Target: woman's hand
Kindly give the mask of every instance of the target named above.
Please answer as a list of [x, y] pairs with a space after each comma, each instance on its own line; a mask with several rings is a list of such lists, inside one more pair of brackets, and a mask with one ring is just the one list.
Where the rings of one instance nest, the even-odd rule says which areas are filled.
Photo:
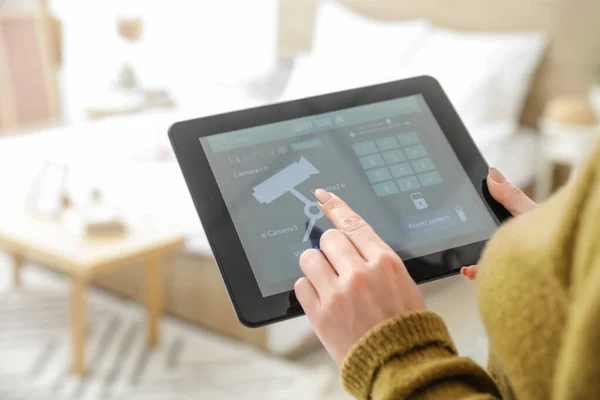
[[[487, 182], [490, 193], [494, 198], [497, 201], [501, 204], [514, 216], [526, 213], [536, 207], [536, 203], [528, 197], [518, 188], [509, 182], [503, 174], [497, 168], [490, 168], [487, 178]], [[477, 265], [473, 265], [461, 268], [461, 274], [471, 280], [476, 279], [478, 269]]]
[[425, 305], [420, 291], [406, 269], [405, 265], [395, 252], [375, 233], [371, 227], [344, 202], [334, 194], [318, 189], [315, 194], [323, 212], [336, 228], [327, 231], [321, 236], [320, 243], [321, 251], [314, 249], [306, 250], [300, 258], [300, 266], [305, 275], [295, 283], [295, 293], [317, 335], [335, 361], [341, 363], [353, 345], [369, 330], [387, 319], [413, 311], [424, 310]]

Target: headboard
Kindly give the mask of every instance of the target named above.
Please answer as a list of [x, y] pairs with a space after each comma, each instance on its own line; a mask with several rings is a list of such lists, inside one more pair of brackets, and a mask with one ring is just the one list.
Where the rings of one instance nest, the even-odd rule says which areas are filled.
[[[544, 31], [549, 35], [550, 43], [542, 63], [536, 75], [523, 112], [522, 118], [524, 125], [535, 126], [547, 101], [554, 96], [564, 94], [586, 96], [594, 80], [594, 72], [600, 63], [600, 1], [594, 0], [336, 0], [346, 6], [362, 14], [378, 19], [395, 20], [425, 18], [438, 26], [467, 31]], [[278, 50], [281, 57], [291, 57], [310, 50], [318, 0], [279, 0], [279, 17]]]

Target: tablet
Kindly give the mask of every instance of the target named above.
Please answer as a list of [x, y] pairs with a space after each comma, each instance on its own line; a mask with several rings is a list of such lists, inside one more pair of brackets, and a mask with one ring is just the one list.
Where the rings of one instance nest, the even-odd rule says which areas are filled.
[[350, 204], [401, 257], [414, 280], [419, 283], [455, 274], [462, 266], [476, 263], [487, 240], [509, 213], [491, 198], [485, 185], [488, 167], [462, 122], [437, 81], [427, 76], [399, 81], [175, 123], [168, 133], [237, 315], [243, 324], [254, 327], [301, 315], [302, 311], [294, 295], [293, 284], [302, 275], [298, 257], [308, 248], [318, 248], [320, 235], [332, 226], [317, 206], [314, 192], [318, 187], [334, 193]]

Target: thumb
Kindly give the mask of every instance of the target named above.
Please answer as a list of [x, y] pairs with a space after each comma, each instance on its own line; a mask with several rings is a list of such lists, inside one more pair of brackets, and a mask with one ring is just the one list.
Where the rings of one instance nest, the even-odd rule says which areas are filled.
[[478, 272], [478, 266], [476, 265], [472, 265], [470, 266], [462, 267], [460, 271], [462, 275], [472, 281], [476, 280], [476, 279]]
[[487, 182], [490, 193], [492, 197], [505, 207], [513, 216], [519, 215], [527, 212], [533, 209], [537, 204], [527, 196], [517, 187], [510, 183], [502, 173], [498, 169], [491, 167], [487, 177]]

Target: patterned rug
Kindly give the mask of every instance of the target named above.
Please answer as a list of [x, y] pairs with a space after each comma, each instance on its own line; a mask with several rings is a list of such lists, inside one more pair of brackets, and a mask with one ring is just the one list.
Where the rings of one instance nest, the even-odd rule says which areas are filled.
[[265, 354], [249, 346], [214, 335], [175, 319], [167, 317], [162, 320], [161, 344], [151, 352], [145, 349], [145, 327], [143, 310], [132, 302], [120, 299], [97, 290], [92, 290], [88, 299], [89, 320], [89, 335], [86, 352], [89, 377], [81, 380], [70, 373], [70, 343], [68, 329], [68, 292], [65, 286], [41, 289], [27, 285], [21, 290], [0, 289], [0, 400], [96, 399], [161, 400], [179, 399], [321, 399], [326, 386], [334, 378], [330, 369], [322, 367], [308, 367]]

